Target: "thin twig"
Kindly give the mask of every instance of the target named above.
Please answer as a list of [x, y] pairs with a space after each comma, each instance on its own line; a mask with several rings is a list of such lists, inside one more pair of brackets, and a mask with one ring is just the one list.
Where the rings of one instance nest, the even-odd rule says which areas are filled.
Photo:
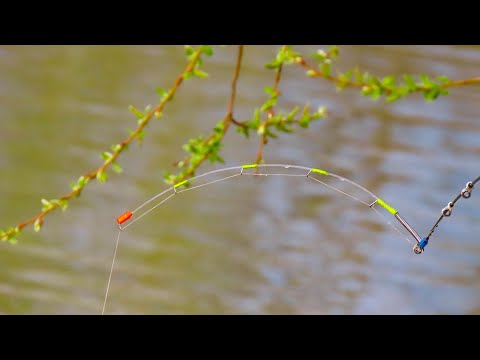
[[[263, 127], [264, 131], [261, 138], [257, 152], [255, 164], [259, 164], [263, 159], [263, 147], [267, 144], [268, 140], [266, 131], [268, 126], [268, 122], [270, 118], [274, 116], [275, 114], [273, 107], [268, 110], [267, 115], [260, 127]], [[281, 63], [277, 69], [273, 88], [276, 93], [280, 96], [279, 84], [281, 77], [282, 67]]]
[[[237, 83], [240, 72], [243, 56], [243, 51], [244, 45], [239, 45], [238, 48], [236, 63], [234, 70], [231, 86], [231, 94], [229, 99], [227, 113], [223, 120], [223, 130], [221, 138], [222, 141], [229, 128], [231, 123], [233, 123], [238, 126], [245, 126], [235, 120], [234, 119], [233, 115], [235, 99], [236, 99], [236, 93]], [[191, 169], [180, 178], [177, 178], [177, 181], [181, 181], [193, 175], [198, 167], [207, 159], [210, 153], [206, 153], [199, 161], [196, 166]], [[214, 140], [216, 134], [211, 134], [208, 138], [204, 140], [204, 145], [209, 145], [212, 140]], [[182, 160], [183, 164], [188, 164], [191, 158], [191, 154]], [[178, 164], [179, 162], [175, 163]]]
[[[296, 63], [311, 72], [311, 77], [316, 77], [323, 78], [336, 83], [341, 83], [345, 87], [353, 87], [358, 88], [369, 87], [372, 85], [365, 82], [359, 82], [348, 80], [342, 80], [332, 75], [328, 75], [324, 74], [311, 65], [302, 57], [297, 57]], [[471, 78], [462, 80], [449, 81], [442, 84], [438, 84], [439, 88], [444, 89], [468, 85], [473, 85], [480, 84], [480, 77]], [[423, 85], [417, 85], [413, 92], [420, 92], [425, 91], [431, 89], [427, 86]], [[382, 87], [386, 95], [390, 95], [393, 90], [386, 87]]]
[[[168, 93], [156, 107], [150, 111], [140, 120], [136, 129], [132, 132], [128, 138], [119, 143], [119, 148], [113, 152], [111, 158], [96, 170], [83, 175], [87, 180], [92, 180], [96, 178], [98, 174], [102, 173], [117, 159], [120, 154], [138, 135], [149, 123], [155, 114], [162, 112], [166, 104], [173, 96], [183, 81], [186, 74], [191, 72], [194, 68], [200, 57], [203, 51], [201, 47], [194, 55], [185, 69], [177, 78], [173, 86]], [[27, 220], [19, 224], [13, 229], [5, 232], [0, 238], [7, 238], [16, 231], [20, 231], [27, 226], [36, 222], [37, 220], [42, 221], [47, 214], [57, 209], [60, 205], [53, 202], [51, 207], [47, 209]], [[69, 200], [79, 195], [83, 188], [79, 188], [68, 193], [60, 198], [62, 200]]]

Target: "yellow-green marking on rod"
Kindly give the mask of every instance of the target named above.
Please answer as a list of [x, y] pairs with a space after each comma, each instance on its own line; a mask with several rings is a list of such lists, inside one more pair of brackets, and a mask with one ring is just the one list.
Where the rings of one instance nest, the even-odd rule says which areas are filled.
[[177, 188], [187, 183], [188, 181], [189, 180], [185, 180], [173, 186], [175, 188]]
[[312, 168], [311, 171], [317, 173], [325, 175], [328, 175], [328, 172], [327, 171], [315, 168]]
[[392, 207], [382, 200], [383, 199], [378, 198], [377, 201], [377, 202], [387, 210], [393, 215], [397, 214], [398, 212], [397, 210]]
[[242, 165], [243, 170], [244, 169], [251, 168], [256, 168], [259, 166], [256, 164], [249, 164], [245, 165]]

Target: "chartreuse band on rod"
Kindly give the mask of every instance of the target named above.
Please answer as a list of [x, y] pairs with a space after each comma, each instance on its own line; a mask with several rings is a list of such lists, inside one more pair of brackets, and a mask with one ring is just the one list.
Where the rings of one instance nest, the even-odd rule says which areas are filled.
[[[467, 183], [465, 188], [443, 209], [440, 217], [434, 225], [426, 237], [421, 238], [411, 225], [401, 216], [397, 210], [385, 201], [360, 185], [348, 179], [322, 169], [294, 165], [276, 164], [246, 164], [244, 165], [214, 170], [191, 178], [180, 182], [152, 197], [133, 211], [127, 211], [117, 218], [117, 220], [120, 230], [123, 230], [137, 221], [151, 211], [175, 195], [183, 192], [240, 176], [250, 175], [257, 176], [293, 176], [302, 177], [313, 180], [366, 205], [379, 214], [382, 215], [375, 207], [377, 204], [385, 209], [405, 228], [415, 241], [415, 244], [406, 238], [406, 240], [414, 244], [413, 251], [417, 254], [421, 254], [424, 250], [432, 234], [443, 218], [451, 215], [453, 207], [460, 198], [468, 199], [471, 195], [475, 184], [480, 181], [480, 176], [474, 180]], [[345, 183], [352, 185], [366, 194], [371, 200], [370, 204], [325, 182], [321, 177], [333, 177]], [[234, 174], [211, 181], [199, 185], [195, 185], [195, 181], [209, 175], [229, 172]], [[158, 203], [137, 216], [133, 216], [149, 204], [170, 192], [170, 195], [163, 199]], [[282, 169], [282, 172], [274, 173], [262, 173], [263, 169]], [[393, 228], [403, 236], [399, 230], [391, 223], [389, 223]], [[289, 169], [295, 170], [295, 174], [289, 173]], [[129, 221], [123, 228], [121, 225]]]

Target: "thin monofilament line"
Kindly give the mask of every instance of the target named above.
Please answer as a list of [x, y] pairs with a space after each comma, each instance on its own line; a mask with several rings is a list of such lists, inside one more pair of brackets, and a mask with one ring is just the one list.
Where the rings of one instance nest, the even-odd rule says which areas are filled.
[[[395, 210], [374, 194], [360, 185], [348, 179], [321, 169], [313, 168], [308, 168], [303, 166], [279, 164], [253, 164], [249, 165], [238, 166], [215, 170], [190, 178], [160, 192], [149, 199], [128, 215], [130, 216], [156, 199], [169, 192], [173, 193], [134, 219], [120, 230], [118, 234], [109, 277], [106, 290], [102, 313], [104, 314], [117, 251], [121, 232], [139, 220], [178, 193], [181, 193], [237, 177], [242, 175], [253, 176], [273, 176], [304, 177], [309, 178], [327, 187], [367, 206], [372, 209], [379, 215], [404, 239], [409, 243], [413, 244], [400, 230], [381, 213], [377, 209], [373, 207], [377, 202], [394, 215], [396, 214]], [[318, 173], [324, 175], [333, 177], [343, 182], [346, 182], [361, 190], [365, 193], [370, 195], [375, 201], [370, 204], [358, 198], [320, 180], [309, 175], [313, 173]], [[176, 190], [181, 186], [203, 177], [216, 173], [224, 172], [233, 170], [239, 170], [240, 172], [235, 174], [201, 184], [185, 188], [181, 190]], [[294, 174], [276, 173], [266, 174], [258, 172], [259, 168], [277, 168], [282, 167], [286, 169], [298, 169], [305, 170], [306, 174]], [[255, 173], [247, 172], [245, 169], [255, 169]], [[474, 183], [480, 181], [480, 177], [474, 181]]]
[[257, 173], [244, 173], [241, 175], [254, 176], [278, 176], [297, 177], [304, 177], [307, 175], [303, 174], [291, 174], [273, 173], [269, 174]]
[[109, 291], [109, 288], [113, 271], [114, 267], [115, 260], [119, 242], [121, 231], [119, 231], [118, 234], [113, 258], [110, 272], [106, 290], [104, 302], [102, 312], [102, 316], [104, 313], [105, 309]]
[[[227, 168], [214, 170], [191, 178], [188, 180], [191, 181], [209, 175], [220, 172], [223, 172], [231, 170], [240, 169], [243, 167], [241, 166], [234, 166], [236, 167], [231, 167]], [[169, 191], [173, 189], [173, 187], [171, 187], [152, 197], [145, 202], [134, 210], [133, 213], [134, 213], [142, 208], [157, 198]]]
[[408, 238], [404, 236], [404, 234], [400, 232], [400, 230], [381, 213], [376, 209], [363, 201], [353, 196], [342, 191], [319, 180], [309, 176], [307, 177], [311, 178], [311, 179], [321, 183], [326, 186], [347, 196], [364, 204], [368, 206], [372, 209], [383, 218], [386, 220], [387, 224], [393, 227], [398, 233], [401, 237], [411, 244], [414, 245]]
[[[232, 167], [224, 169], [219, 169], [193, 177], [189, 181], [214, 173], [232, 170], [241, 169], [240, 173], [235, 174], [208, 182], [181, 190], [177, 190], [174, 186], [154, 196], [135, 210], [136, 211], [162, 195], [169, 191], [173, 191], [175, 192], [145, 212], [121, 229], [124, 230], [129, 226], [133, 224], [165, 202], [178, 193], [189, 191], [195, 189], [243, 175], [250, 176], [278, 176], [301, 177], [307, 177], [323, 185], [371, 208], [378, 214], [405, 240], [411, 244], [414, 244], [405, 237], [393, 223], [387, 220], [385, 216], [365, 202], [354, 196], [347, 193], [311, 176], [310, 175], [310, 171], [306, 174], [296, 174], [274, 173], [270, 174], [260, 173], [253, 173], [243, 172], [242, 167]], [[366, 192], [375, 199], [379, 198], [366, 189], [350, 180], [331, 173], [328, 175], [330, 175], [342, 181], [346, 181]], [[299, 166], [294, 166], [278, 164], [261, 164], [263, 165], [258, 167], [278, 167], [304, 169], [307, 170], [310, 168]]]
[[369, 206], [369, 204], [353, 196], [338, 189], [319, 180], [310, 176], [307, 176], [307, 177], [324, 185], [332, 189], [349, 197], [366, 205]]
[[411, 244], [414, 245], [416, 245], [408, 239], [400, 230], [381, 213], [376, 209], [373, 207], [370, 208], [373, 210], [382, 217], [384, 218], [388, 225], [392, 226], [398, 233], [401, 237]]
[[204, 184], [198, 185], [188, 188], [181, 190], [177, 190], [177, 193], [182, 193], [188, 191], [205, 186], [222, 181], [236, 177], [241, 175], [240, 172], [239, 174], [235, 174], [230, 176], [215, 180], [212, 181]]
[[144, 213], [122, 228], [120, 229], [123, 230], [125, 229], [139, 220], [150, 212], [154, 210], [154, 209], [162, 204], [175, 195], [177, 194], [175, 193], [174, 193], [169, 196], [153, 207]]

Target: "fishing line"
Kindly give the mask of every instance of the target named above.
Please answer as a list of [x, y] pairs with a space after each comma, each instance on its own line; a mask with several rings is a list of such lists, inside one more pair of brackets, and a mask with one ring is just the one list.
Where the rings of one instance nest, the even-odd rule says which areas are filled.
[[[474, 180], [466, 184], [466, 186], [455, 199], [448, 203], [447, 207], [442, 210], [442, 214], [432, 228], [427, 236], [422, 239], [419, 235], [399, 213], [396, 209], [391, 206], [386, 202], [365, 188], [353, 181], [322, 169], [305, 167], [296, 165], [274, 164], [246, 164], [246, 165], [230, 167], [221, 169], [213, 170], [180, 182], [150, 198], [133, 211], [127, 211], [117, 218], [118, 226], [120, 230], [118, 234], [110, 273], [106, 291], [102, 313], [104, 313], [121, 232], [136, 222], [175, 195], [209, 185], [241, 176], [275, 176], [298, 177], [308, 178], [344, 195], [367, 206], [381, 216], [401, 237], [414, 246], [413, 251], [417, 254], [423, 253], [430, 237], [443, 218], [451, 215], [453, 207], [460, 198], [468, 199], [471, 195], [475, 184], [480, 181], [480, 176]], [[334, 177], [342, 183], [348, 183], [369, 196], [373, 202], [369, 203], [334, 186], [314, 177], [315, 176]], [[415, 241], [414, 243], [408, 238], [374, 206], [378, 205], [387, 211], [408, 231]], [[191, 183], [209, 175], [231, 171], [240, 171], [235, 174], [194, 186], [190, 186]], [[268, 169], [273, 168], [293, 169], [302, 171], [304, 172], [299, 174], [283, 173], [262, 173], [258, 171], [261, 169]], [[173, 192], [158, 203], [137, 216], [135, 214], [152, 202], [170, 192]], [[251, 169], [255, 169], [255, 173], [247, 172]], [[131, 221], [122, 227], [122, 223]], [[178, 189], [184, 185], [185, 189]], [[134, 220], [130, 220], [134, 216]]]
[[110, 273], [107, 285], [104, 302], [102, 311], [102, 315], [104, 314], [109, 291], [110, 283], [112, 275], [118, 247], [120, 237], [121, 233], [121, 230], [119, 230], [117, 237], [115, 249], [112, 262]]

